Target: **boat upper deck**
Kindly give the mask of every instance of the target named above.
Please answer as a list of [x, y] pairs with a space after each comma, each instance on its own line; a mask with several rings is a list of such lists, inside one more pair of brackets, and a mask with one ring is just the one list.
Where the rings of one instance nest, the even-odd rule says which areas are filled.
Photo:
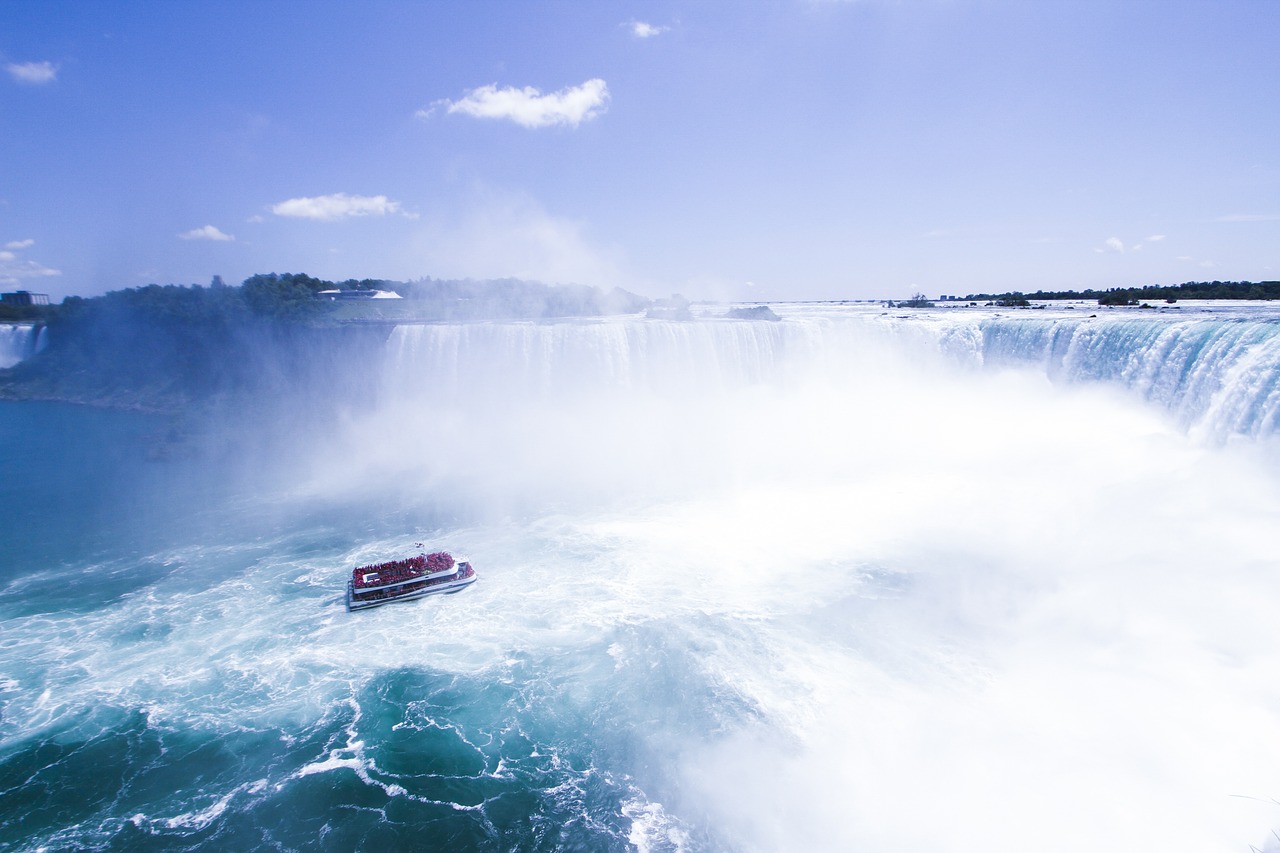
[[451, 555], [444, 551], [405, 559], [357, 567], [353, 572], [350, 584], [353, 592], [357, 594], [392, 588], [407, 584], [450, 577], [458, 574], [460, 564], [456, 563]]

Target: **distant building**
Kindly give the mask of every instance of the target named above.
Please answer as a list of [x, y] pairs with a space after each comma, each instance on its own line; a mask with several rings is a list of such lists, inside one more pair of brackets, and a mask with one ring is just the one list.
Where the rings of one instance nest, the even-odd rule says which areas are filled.
[[18, 306], [50, 305], [48, 294], [34, 293], [23, 290], [13, 292], [0, 294], [0, 302], [7, 305]]
[[382, 299], [398, 299], [402, 298], [399, 294], [392, 291], [372, 290], [347, 290], [336, 289], [320, 291], [315, 294], [317, 298], [331, 300], [359, 300]]

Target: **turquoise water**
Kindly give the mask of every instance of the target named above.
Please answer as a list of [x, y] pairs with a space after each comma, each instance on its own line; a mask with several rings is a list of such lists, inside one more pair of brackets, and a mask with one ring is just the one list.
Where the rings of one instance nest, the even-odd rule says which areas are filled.
[[[287, 849], [449, 848], [626, 849], [633, 829], [628, 810], [649, 808], [630, 773], [641, 748], [628, 716], [595, 701], [602, 686], [621, 704], [650, 688], [662, 692], [672, 676], [643, 667], [639, 681], [613, 670], [609, 637], [592, 637], [565, 671], [555, 651], [511, 648], [479, 659], [458, 635], [457, 616], [478, 617], [463, 595], [350, 618], [339, 603], [347, 565], [410, 548], [413, 540], [438, 534], [428, 513], [416, 512], [413, 528], [375, 495], [349, 501], [292, 496], [275, 472], [258, 469], [199, 435], [174, 443], [163, 418], [56, 404], [0, 404], [0, 434], [4, 439], [4, 550], [0, 697], [5, 750], [0, 770], [1, 844], [118, 849], [248, 849], [276, 843]], [[585, 696], [578, 679], [604, 667], [611, 665]], [[452, 545], [478, 535], [465, 532], [439, 544]]]
[[[0, 847], [19, 849], [924, 850], [1087, 849], [1237, 850], [1269, 843], [1280, 754], [1274, 621], [1280, 596], [1273, 532], [1280, 513], [1280, 471], [1270, 424], [1272, 320], [1158, 318], [1128, 331], [1074, 317], [972, 318], [939, 312], [902, 318], [865, 309], [792, 306], [782, 324], [640, 321], [416, 327], [397, 330], [375, 375], [378, 404], [318, 418], [243, 413], [209, 424], [48, 403], [0, 403]], [[412, 553], [415, 542], [471, 559], [481, 579], [463, 593], [347, 614], [340, 595], [352, 566]]]
[[137, 551], [186, 540], [202, 531], [210, 533], [229, 481], [196, 456], [196, 448], [175, 439], [177, 427], [170, 418], [44, 402], [0, 403], [0, 461], [6, 474], [0, 488], [7, 523], [0, 531], [0, 545], [13, 562], [6, 561], [5, 570], [59, 562], [76, 565], [104, 552], [116, 552], [124, 542]]
[[[421, 620], [458, 607], [459, 597], [353, 621], [337, 603], [348, 555], [369, 550], [381, 524], [352, 508], [331, 505], [300, 512], [285, 494], [270, 494], [270, 477], [221, 470], [208, 447], [185, 447], [158, 459], [152, 447], [167, 425], [155, 417], [51, 404], [0, 405], [5, 449], [5, 561], [3, 721], [3, 843], [131, 849], [301, 847], [420, 849], [424, 843], [464, 848], [479, 845], [623, 849], [630, 829], [622, 811], [637, 795], [626, 774], [609, 766], [635, 749], [623, 718], [595, 725], [589, 738], [579, 728], [588, 710], [573, 693], [573, 673], [557, 673], [544, 654], [511, 650], [473, 672], [431, 666], [432, 656], [452, 646], [448, 636], [420, 638]], [[584, 812], [618, 814], [615, 820], [586, 821]]]

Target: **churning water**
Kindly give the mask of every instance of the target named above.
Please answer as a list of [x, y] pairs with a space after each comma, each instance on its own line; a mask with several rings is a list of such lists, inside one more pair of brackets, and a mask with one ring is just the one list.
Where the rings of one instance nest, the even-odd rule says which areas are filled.
[[[1280, 789], [1280, 563], [1274, 544], [1280, 509], [1280, 323], [1261, 309], [1099, 312], [1085, 307], [1004, 314], [958, 308], [897, 315], [871, 306], [775, 306], [783, 322], [617, 320], [405, 326], [391, 333], [382, 363], [364, 365], [378, 402], [301, 430], [254, 423], [165, 437], [167, 426], [140, 416], [31, 403], [0, 405], [4, 574], [0, 629], [0, 845], [17, 849], [448, 849], [993, 851], [998, 850], [1276, 850]], [[352, 565], [408, 554], [416, 541], [470, 557], [481, 580], [463, 594], [347, 614], [339, 596]]]

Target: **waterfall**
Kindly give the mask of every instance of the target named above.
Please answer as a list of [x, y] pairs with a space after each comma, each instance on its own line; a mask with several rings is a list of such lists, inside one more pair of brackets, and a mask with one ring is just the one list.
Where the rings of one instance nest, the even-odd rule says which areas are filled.
[[474, 399], [476, 395], [493, 394], [508, 399], [596, 393], [605, 390], [685, 390], [698, 392], [745, 384], [776, 376], [794, 339], [794, 329], [763, 323], [644, 321], [630, 318], [616, 321], [548, 323], [500, 323], [465, 325], [399, 327], [391, 339], [391, 382], [397, 390], [428, 394], [436, 400]]
[[1120, 384], [1147, 400], [1168, 409], [1186, 428], [1215, 438], [1235, 434], [1259, 437], [1275, 433], [1280, 426], [1280, 326], [1273, 317], [1237, 318], [1142, 316], [1121, 315], [1083, 320], [1047, 319], [1043, 320], [997, 319], [980, 323], [981, 357], [984, 363], [1030, 362], [1041, 365], [1050, 377], [1060, 381], [1102, 381]]
[[0, 369], [11, 367], [44, 348], [46, 335], [44, 326], [33, 324], [0, 323]]
[[756, 384], [800, 382], [817, 377], [851, 387], [894, 360], [934, 369], [982, 369], [1035, 368], [1057, 383], [1103, 382], [1115, 384], [1170, 412], [1184, 429], [1216, 440], [1232, 435], [1264, 437], [1280, 430], [1280, 320], [1265, 309], [1220, 315], [1210, 312], [1116, 312], [1094, 317], [1067, 310], [1002, 314], [955, 309], [895, 314], [867, 305], [780, 305], [784, 322], [736, 321], [713, 317], [684, 322], [625, 317], [607, 320], [547, 323], [522, 322], [399, 327], [390, 339], [386, 393], [392, 396], [415, 395], [441, 403], [510, 405], [522, 400], [558, 400], [605, 393], [639, 392], [697, 396], [713, 395]]

